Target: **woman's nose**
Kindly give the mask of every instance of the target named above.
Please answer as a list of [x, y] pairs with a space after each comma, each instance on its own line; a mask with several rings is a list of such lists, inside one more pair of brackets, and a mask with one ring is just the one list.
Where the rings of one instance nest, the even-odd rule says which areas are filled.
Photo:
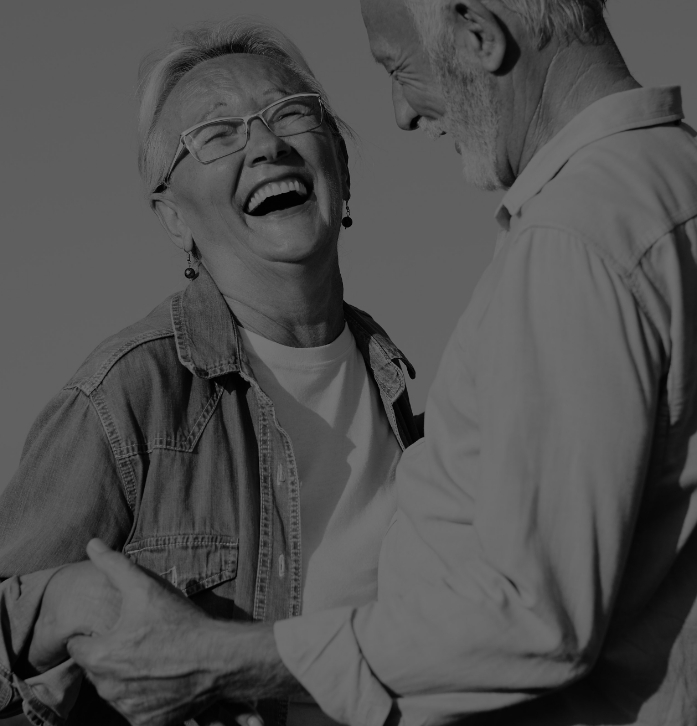
[[395, 116], [395, 121], [400, 128], [408, 131], [417, 129], [420, 116], [411, 106], [405, 97], [401, 84], [397, 81], [393, 81], [392, 88], [392, 98]]
[[255, 118], [250, 123], [246, 157], [249, 164], [255, 164], [275, 161], [291, 153], [291, 147], [284, 139], [271, 132], [261, 119]]

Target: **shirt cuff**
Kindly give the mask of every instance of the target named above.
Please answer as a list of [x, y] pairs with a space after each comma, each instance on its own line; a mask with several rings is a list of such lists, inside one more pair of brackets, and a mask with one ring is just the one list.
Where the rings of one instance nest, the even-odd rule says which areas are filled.
[[287, 668], [315, 699], [324, 712], [335, 720], [353, 726], [383, 726], [393, 705], [393, 699], [373, 674], [361, 651], [353, 630], [354, 608], [344, 607], [280, 621], [274, 623], [274, 635], [279, 655]]

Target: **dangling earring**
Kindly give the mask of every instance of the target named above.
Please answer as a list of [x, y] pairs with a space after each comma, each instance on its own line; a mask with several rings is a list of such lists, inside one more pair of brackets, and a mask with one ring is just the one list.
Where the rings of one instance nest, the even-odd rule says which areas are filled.
[[185, 277], [189, 280], [193, 280], [197, 278], [199, 274], [197, 270], [192, 266], [191, 259], [191, 254], [187, 252], [187, 267], [184, 273]]
[[350, 209], [347, 201], [346, 206], [346, 215], [342, 219], [341, 223], [344, 228], [347, 229], [351, 227], [353, 223], [353, 221], [350, 215]]

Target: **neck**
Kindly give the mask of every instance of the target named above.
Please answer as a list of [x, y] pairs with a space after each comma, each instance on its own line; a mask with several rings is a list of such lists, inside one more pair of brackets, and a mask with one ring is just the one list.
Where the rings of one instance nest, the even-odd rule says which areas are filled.
[[332, 260], [305, 264], [284, 262], [245, 264], [238, 260], [222, 269], [203, 260], [234, 315], [244, 328], [283, 345], [291, 347], [316, 347], [329, 344], [338, 337], [344, 328], [343, 297], [343, 285], [336, 253]]
[[606, 38], [598, 44], [584, 44], [579, 41], [553, 45], [540, 54], [545, 60], [543, 70], [534, 78], [534, 73], [523, 67], [522, 71], [532, 77], [534, 86], [524, 80], [520, 86], [526, 90], [526, 96], [521, 103], [513, 103], [510, 119], [525, 117], [529, 122], [509, 139], [508, 157], [513, 178], [519, 176], [535, 154], [576, 116], [595, 102], [612, 94], [641, 87], [631, 75], [608, 31]]

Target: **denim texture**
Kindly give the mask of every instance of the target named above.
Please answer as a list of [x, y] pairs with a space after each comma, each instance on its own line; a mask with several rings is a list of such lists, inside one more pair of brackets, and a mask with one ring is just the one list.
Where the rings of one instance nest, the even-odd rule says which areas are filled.
[[[85, 545], [95, 535], [139, 564], [163, 576], [214, 617], [270, 622], [299, 614], [301, 605], [301, 545], [299, 483], [292, 442], [276, 420], [273, 403], [257, 383], [242, 346], [235, 319], [206, 269], [199, 277], [140, 321], [100, 344], [65, 387], [46, 407], [30, 430], [19, 469], [0, 499], [0, 587], [9, 586], [11, 578], [85, 559]], [[413, 378], [413, 368], [370, 316], [345, 303], [345, 318], [378, 388], [393, 431], [403, 450], [420, 436], [409, 403], [402, 364]], [[125, 724], [85, 683], [67, 723]], [[18, 703], [18, 690], [8, 699], [10, 661], [0, 671], [0, 706]], [[271, 704], [263, 709], [268, 724], [284, 722], [285, 704]]]

